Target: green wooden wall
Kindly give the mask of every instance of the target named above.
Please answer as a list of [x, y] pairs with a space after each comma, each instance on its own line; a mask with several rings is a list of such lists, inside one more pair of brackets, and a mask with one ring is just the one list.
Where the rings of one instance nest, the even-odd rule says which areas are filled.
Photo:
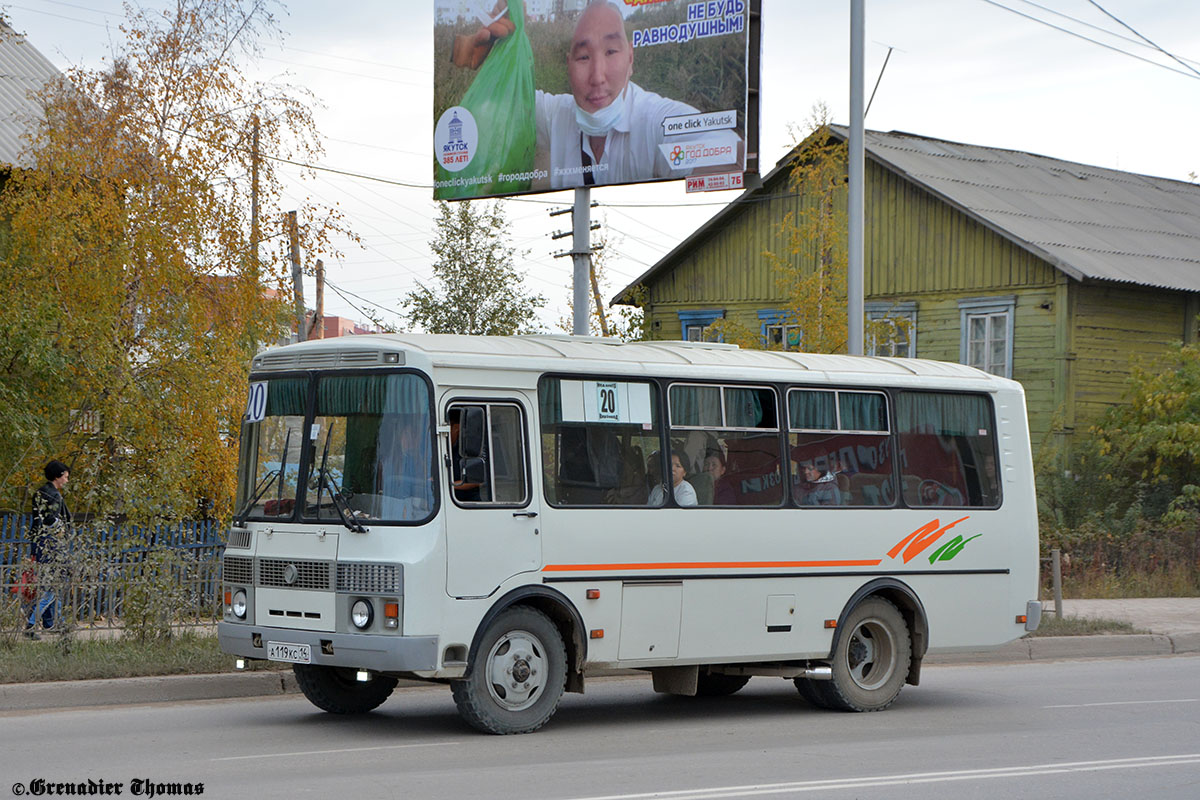
[[[1064, 436], [1087, 429], [1109, 405], [1120, 402], [1131, 363], [1145, 363], [1166, 351], [1172, 341], [1196, 340], [1195, 316], [1200, 307], [1195, 294], [1117, 285], [1079, 283], [961, 211], [868, 158], [866, 174], [865, 301], [915, 302], [917, 306], [916, 356], [955, 362], [962, 360], [960, 300], [981, 297], [1015, 297], [1012, 376], [1025, 387], [1034, 447], [1050, 439], [1052, 423], [1065, 427]], [[811, 265], [813, 253], [791, 254], [780, 226], [786, 214], [800, 212], [811, 199], [796, 196], [790, 182], [780, 175], [736, 213], [716, 222], [688, 252], [650, 276], [647, 315], [652, 339], [681, 339], [680, 311], [724, 309], [725, 317], [753, 328], [759, 326], [758, 311], [779, 308], [783, 301], [765, 250]]]

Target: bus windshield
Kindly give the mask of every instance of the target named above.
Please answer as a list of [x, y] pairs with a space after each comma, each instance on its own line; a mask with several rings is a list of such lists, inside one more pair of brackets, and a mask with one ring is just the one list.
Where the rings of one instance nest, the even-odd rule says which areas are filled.
[[[364, 522], [409, 522], [427, 519], [434, 510], [433, 457], [430, 400], [427, 384], [416, 374], [318, 375], [311, 410], [308, 378], [283, 378], [266, 381], [265, 412], [260, 420], [246, 423], [239, 469], [239, 506], [242, 517], [253, 519], [293, 519], [298, 502], [301, 520], [360, 524]], [[298, 498], [297, 487], [302, 487], [303, 495]]]

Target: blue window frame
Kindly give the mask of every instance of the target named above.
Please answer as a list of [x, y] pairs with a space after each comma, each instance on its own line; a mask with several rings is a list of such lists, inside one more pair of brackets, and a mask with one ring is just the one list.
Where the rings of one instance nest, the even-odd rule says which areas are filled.
[[705, 330], [719, 319], [724, 319], [725, 309], [697, 309], [677, 312], [680, 320], [681, 328], [681, 340], [686, 341], [719, 341], [721, 337], [713, 337]]

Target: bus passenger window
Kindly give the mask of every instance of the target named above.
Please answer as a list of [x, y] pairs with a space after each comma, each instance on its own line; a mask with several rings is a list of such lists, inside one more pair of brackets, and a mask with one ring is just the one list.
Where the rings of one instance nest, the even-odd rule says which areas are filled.
[[782, 504], [783, 486], [777, 408], [775, 391], [768, 387], [724, 386], [680, 383], [669, 388], [672, 451], [681, 455], [687, 483], [695, 490], [696, 505], [773, 507]]
[[879, 392], [840, 390], [794, 389], [788, 392], [789, 438], [793, 501], [800, 506], [893, 506], [897, 497], [892, 462], [886, 396]]
[[646, 506], [655, 477], [661, 473], [659, 427], [656, 395], [651, 384], [643, 381], [615, 381], [544, 378], [539, 383], [539, 404], [543, 459], [543, 484], [547, 502], [559, 506]]
[[996, 506], [1000, 501], [1000, 485], [997, 471], [995, 429], [990, 400], [984, 395], [908, 391], [900, 393], [897, 402], [898, 445], [902, 476], [902, 493], [905, 504], [911, 506], [957, 506], [961, 507]]

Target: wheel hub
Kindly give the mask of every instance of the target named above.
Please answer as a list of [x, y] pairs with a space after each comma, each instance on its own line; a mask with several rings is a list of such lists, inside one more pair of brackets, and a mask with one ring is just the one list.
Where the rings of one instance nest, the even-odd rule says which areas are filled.
[[541, 695], [547, 666], [543, 645], [537, 637], [526, 631], [509, 631], [492, 646], [486, 661], [489, 693], [498, 704], [509, 711], [520, 711], [534, 704]]

